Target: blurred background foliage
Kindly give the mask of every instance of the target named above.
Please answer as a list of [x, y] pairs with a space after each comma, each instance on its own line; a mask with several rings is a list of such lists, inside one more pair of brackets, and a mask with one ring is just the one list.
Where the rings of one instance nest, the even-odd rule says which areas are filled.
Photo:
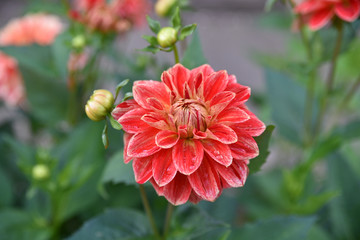
[[[29, 108], [11, 109], [17, 113], [0, 121], [0, 239], [12, 240], [81, 239], [153, 239], [153, 234], [143, 209], [137, 184], [134, 179], [131, 165], [123, 163], [123, 148], [122, 132], [108, 128], [109, 148], [105, 151], [101, 139], [104, 123], [93, 123], [85, 117], [83, 107], [93, 89], [105, 86], [111, 90], [124, 79], [130, 79], [130, 83], [123, 88], [121, 98], [127, 92], [131, 91], [132, 81], [139, 79], [159, 79], [161, 72], [173, 64], [172, 60], [160, 61], [156, 55], [135, 51], [130, 53], [119, 50], [116, 46], [123, 36], [103, 35], [96, 32], [90, 33], [77, 24], [66, 19], [67, 13], [66, 6], [56, 1], [33, 0], [29, 2], [26, 12], [44, 11], [62, 16], [70, 25], [50, 46], [0, 46], [1, 51], [17, 59], [25, 84]], [[251, 173], [243, 189], [227, 189], [215, 203], [200, 202], [197, 206], [189, 203], [177, 208], [170, 229], [168, 239], [210, 239], [337, 240], [360, 240], [359, 218], [360, 212], [360, 164], [359, 159], [360, 129], [359, 94], [354, 96], [347, 105], [337, 109], [344, 96], [360, 73], [360, 57], [359, 20], [351, 24], [346, 24], [337, 69], [335, 90], [329, 98], [331, 109], [324, 119], [318, 139], [310, 144], [305, 141], [304, 119], [308, 76], [316, 68], [315, 97], [312, 109], [314, 116], [318, 113], [325, 89], [322, 77], [326, 73], [336, 40], [336, 31], [332, 28], [325, 28], [314, 34], [310, 32], [314, 58], [310, 63], [306, 56], [306, 50], [300, 40], [299, 33], [290, 31], [294, 16], [278, 1], [274, 12], [267, 11], [257, 21], [258, 28], [272, 31], [283, 36], [286, 41], [280, 54], [252, 50], [251, 58], [263, 71], [264, 86], [253, 92], [251, 103], [265, 123], [274, 125], [262, 137], [260, 147], [262, 154], [260, 158], [252, 160]], [[85, 36], [87, 48], [91, 49], [89, 62], [79, 73], [86, 81], [79, 82], [74, 92], [69, 90], [67, 65], [70, 54], [79, 50], [72, 45], [72, 40], [79, 35]], [[187, 41], [181, 62], [190, 69], [207, 62], [202, 45], [208, 40], [199, 38], [199, 33], [195, 32]], [[150, 185], [146, 183], [146, 189], [155, 217], [157, 226], [162, 229], [167, 203], [164, 198], [158, 197]], [[26, 120], [25, 128], [31, 137], [27, 140], [21, 139], [11, 116]], [[310, 123], [311, 132], [315, 129], [316, 122], [315, 116]], [[269, 162], [264, 165], [268, 151], [272, 151]], [[265, 9], [270, 10], [273, 1], [268, 1]], [[191, 7], [186, 16], [196, 14]], [[274, 134], [268, 147], [272, 130]]]

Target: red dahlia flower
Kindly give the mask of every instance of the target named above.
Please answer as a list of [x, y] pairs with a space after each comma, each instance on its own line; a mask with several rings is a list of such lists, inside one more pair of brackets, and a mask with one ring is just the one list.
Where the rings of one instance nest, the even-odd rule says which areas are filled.
[[295, 12], [299, 14], [303, 15], [305, 23], [307, 23], [312, 30], [317, 30], [321, 28], [327, 24], [335, 15], [344, 21], [351, 22], [355, 20], [359, 17], [360, 13], [360, 0], [306, 0], [299, 4], [295, 8]]
[[264, 130], [265, 126], [244, 104], [250, 96], [250, 88], [238, 84], [234, 75], [230, 75], [225, 71], [216, 72], [208, 65], [204, 65], [190, 71], [182, 65], [178, 64], [162, 74], [161, 78], [162, 82], [154, 81], [135, 81], [133, 88], [134, 99], [126, 101], [120, 104], [113, 110], [112, 115], [123, 127], [125, 133], [124, 137], [125, 141], [124, 158], [126, 164], [132, 160], [136, 181], [141, 184], [150, 181], [159, 195], [163, 196], [174, 205], [184, 204], [189, 200], [196, 203], [201, 200], [214, 201], [221, 193], [223, 188], [243, 186], [247, 177], [249, 159], [256, 157], [259, 152], [257, 144], [253, 138], [261, 134]]

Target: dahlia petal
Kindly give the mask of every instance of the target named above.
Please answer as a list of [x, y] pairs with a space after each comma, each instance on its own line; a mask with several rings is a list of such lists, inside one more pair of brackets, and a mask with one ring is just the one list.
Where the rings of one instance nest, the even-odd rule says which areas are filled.
[[[183, 98], [184, 97], [185, 89], [185, 84], [188, 80], [190, 75], [190, 71], [186, 68], [184, 67], [180, 64], [177, 64], [168, 71], [171, 76], [173, 77], [168, 79], [171, 81], [172, 92], [173, 90], [177, 97], [178, 96]], [[171, 87], [169, 86], [168, 86], [169, 88]]]
[[149, 156], [157, 152], [162, 149], [160, 147], [156, 145], [155, 140], [155, 136], [158, 132], [159, 130], [153, 128], [149, 128], [151, 129], [148, 129], [143, 132], [137, 133], [130, 139], [127, 151], [128, 156], [133, 157], [144, 157]]
[[228, 167], [218, 164], [214, 164], [214, 166], [216, 170], [224, 181], [226, 182], [226, 186], [233, 187], [242, 187], [245, 183], [246, 179], [248, 175], [248, 167], [244, 161], [234, 161], [233, 164]]
[[178, 171], [183, 174], [186, 175], [192, 174], [193, 172], [197, 170], [201, 163], [204, 154], [203, 147], [200, 141], [198, 140], [179, 139], [177, 143], [173, 148], [172, 155], [174, 163]]
[[161, 131], [156, 135], [155, 140], [156, 144], [160, 147], [166, 149], [173, 147], [178, 141], [180, 136], [175, 132], [168, 130], [165, 130]]
[[221, 124], [214, 124], [207, 129], [207, 135], [208, 137], [216, 140], [221, 142], [222, 143], [226, 144], [230, 144], [234, 143], [238, 141], [238, 138], [236, 132], [231, 128], [225, 125]]
[[147, 101], [150, 107], [154, 110], [160, 110], [160, 111], [165, 109], [165, 107], [163, 105], [158, 99], [154, 98], [148, 98]]
[[213, 167], [211, 165], [208, 160], [204, 159], [201, 165], [198, 169], [197, 171], [196, 171], [188, 177], [188, 179], [192, 188], [195, 192], [198, 195], [203, 199], [209, 201], [214, 201], [219, 195], [221, 191], [221, 188], [220, 179], [217, 173]]
[[222, 71], [220, 71], [212, 73], [211, 75], [206, 78], [205, 77], [204, 89], [204, 93], [205, 101], [210, 101], [218, 92], [222, 92], [226, 88], [228, 79], [228, 75], [226, 71], [224, 70]]
[[193, 131], [193, 136], [194, 134], [193, 138], [196, 139], [203, 139], [207, 138], [207, 133], [205, 132], [199, 131], [195, 129]]
[[317, 11], [329, 5], [330, 4], [325, 1], [311, 0], [306, 0], [296, 6], [294, 10], [296, 12], [294, 13], [306, 14], [313, 13], [311, 12]]
[[207, 140], [202, 140], [202, 144], [206, 153], [208, 153], [210, 157], [216, 161], [217, 162], [225, 166], [227, 166], [231, 165], [233, 159], [231, 153], [229, 146], [218, 141], [210, 139], [205, 139]]
[[164, 196], [168, 201], [174, 205], [179, 205], [183, 204], [187, 202], [192, 191], [192, 189], [189, 183], [187, 176], [178, 173], [172, 181], [168, 184], [164, 186], [163, 194]]
[[164, 71], [161, 76], [161, 79], [162, 81], [166, 86], [169, 90], [170, 91], [174, 91], [175, 87], [173, 82], [173, 78], [171, 74], [167, 71]]
[[237, 95], [233, 92], [228, 91], [225, 91], [218, 93], [211, 99], [210, 104], [210, 114], [213, 115], [218, 114], [223, 111], [234, 98]]
[[233, 123], [241, 123], [246, 121], [250, 119], [250, 117], [245, 111], [240, 109], [241, 108], [233, 107], [232, 108], [228, 108], [224, 111], [221, 112], [217, 117], [217, 121], [220, 123], [232, 124]]
[[249, 98], [251, 94], [251, 90], [249, 87], [236, 83], [237, 84], [228, 85], [228, 87], [226, 89], [227, 91], [231, 91], [236, 93], [236, 96], [228, 106], [229, 107], [234, 107], [239, 106], [245, 103]]
[[238, 135], [238, 142], [237, 142], [233, 144], [229, 145], [231, 152], [232, 155], [234, 159], [239, 159], [241, 160], [250, 159], [254, 158], [258, 156], [259, 152], [258, 146], [255, 140], [250, 136], [246, 134], [242, 134], [244, 135]]
[[239, 135], [245, 133], [251, 136], [258, 136], [262, 134], [265, 130], [266, 127], [264, 123], [260, 120], [252, 113], [249, 111], [245, 109], [244, 110], [250, 117], [251, 118], [244, 122], [242, 122], [240, 123], [232, 126], [233, 130]]
[[202, 65], [196, 68], [191, 70], [190, 75], [190, 79], [194, 78], [200, 73], [202, 73], [204, 76], [205, 77], [209, 76], [210, 74], [214, 73], [214, 72], [213, 68], [209, 65], [207, 64], [203, 64], [205, 65]]
[[169, 182], [173, 180], [177, 172], [176, 168], [173, 162], [171, 149], [165, 149], [167, 150], [162, 150], [155, 154], [154, 155], [152, 163], [152, 172], [154, 180], [155, 180], [159, 187], [161, 187], [168, 184]]
[[153, 112], [153, 113], [144, 114], [140, 119], [148, 125], [155, 128], [162, 130], [169, 129], [169, 126], [164, 118], [162, 114], [156, 113]]
[[309, 21], [309, 25], [310, 29], [314, 31], [318, 30], [326, 25], [334, 15], [334, 13], [333, 8], [329, 7], [331, 8], [326, 8], [318, 11], [312, 14]]
[[136, 103], [134, 99], [132, 99], [123, 102], [117, 105], [113, 111], [111, 113], [114, 119], [117, 120], [121, 117], [126, 113], [136, 108], [137, 108], [141, 107]]
[[142, 120], [141, 121], [142, 116], [148, 112], [148, 111], [142, 108], [137, 108], [128, 112], [118, 119], [118, 121], [122, 126], [124, 130], [125, 131], [129, 133], [136, 133], [141, 132], [149, 128], [150, 127], [147, 123]]
[[134, 98], [137, 103], [141, 106], [146, 109], [150, 109], [153, 107], [148, 103], [147, 99], [150, 98], [155, 98], [159, 100], [162, 104], [162, 105], [166, 107], [170, 105], [170, 95], [165, 86], [166, 85], [161, 82], [149, 80], [147, 81], [138, 81], [134, 82], [133, 91]]
[[123, 135], [124, 141], [124, 162], [125, 164], [129, 163], [132, 159], [132, 157], [131, 157], [127, 154], [128, 150], [128, 148], [129, 142], [133, 135], [134, 134], [131, 134], [124, 132], [124, 137]]
[[201, 200], [201, 199], [193, 190], [189, 198], [189, 201], [195, 204], [199, 203]]
[[156, 192], [159, 196], [164, 196], [163, 191], [164, 193], [164, 187], [160, 187], [152, 177], [150, 180], [150, 181], [154, 188]]
[[147, 157], [143, 158], [134, 158], [133, 164], [133, 168], [136, 182], [140, 184], [142, 184], [148, 181], [152, 176], [152, 157]]
[[351, 22], [355, 20], [359, 17], [360, 11], [360, 1], [358, 0], [350, 0], [346, 1], [343, 1], [336, 4], [335, 8], [335, 12], [338, 17], [346, 21]]

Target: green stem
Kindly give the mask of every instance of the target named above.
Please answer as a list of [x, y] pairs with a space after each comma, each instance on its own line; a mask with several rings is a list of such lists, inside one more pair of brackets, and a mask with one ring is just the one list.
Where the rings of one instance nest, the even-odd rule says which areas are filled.
[[178, 51], [175, 43], [173, 46], [173, 47], [175, 62], [176, 63], [180, 63], [179, 58]]
[[315, 137], [319, 133], [321, 125], [324, 119], [325, 113], [327, 109], [329, 100], [329, 98], [333, 90], [334, 81], [335, 77], [337, 62], [338, 57], [341, 49], [343, 34], [343, 28], [342, 23], [341, 21], [338, 27], [338, 32], [337, 36], [336, 43], [331, 61], [331, 64], [330, 69], [326, 83], [326, 88], [324, 96], [322, 100], [317, 120], [315, 128]]
[[342, 110], [350, 101], [355, 94], [358, 89], [359, 89], [360, 85], [360, 75], [356, 80], [354, 84], [351, 87], [348, 92], [345, 96], [345, 97], [339, 106], [339, 110]]
[[167, 238], [167, 237], [170, 227], [171, 220], [174, 208], [174, 207], [175, 206], [170, 203], [168, 203], [168, 205], [167, 209], [165, 222], [164, 227], [163, 240], [166, 240]]
[[161, 240], [161, 238], [157, 228], [155, 222], [147, 197], [144, 187], [140, 184], [139, 183], [139, 187], [143, 204], [147, 215], [152, 228], [153, 232], [155, 236], [158, 240]]
[[[315, 80], [316, 70], [312, 69], [309, 76], [307, 83], [307, 87], [305, 103], [304, 125], [305, 131], [305, 141], [306, 145], [311, 145], [312, 141], [313, 141], [312, 134], [312, 122], [313, 104], [314, 98], [315, 84]], [[300, 32], [301, 39], [305, 47], [307, 55], [307, 59], [310, 64], [312, 64], [313, 60], [312, 48], [311, 47], [309, 40], [306, 35], [304, 29], [304, 27], [301, 27]], [[299, 19], [301, 19], [300, 16]]]

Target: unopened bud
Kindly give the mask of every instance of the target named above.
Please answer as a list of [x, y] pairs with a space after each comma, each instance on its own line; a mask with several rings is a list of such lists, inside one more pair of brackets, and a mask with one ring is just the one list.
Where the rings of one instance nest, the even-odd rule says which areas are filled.
[[77, 48], [83, 48], [86, 44], [86, 40], [84, 35], [79, 35], [75, 36], [72, 40], [72, 47]]
[[155, 11], [158, 16], [163, 17], [167, 16], [172, 8], [176, 2], [176, 0], [158, 0], [156, 4], [155, 5]]
[[101, 89], [93, 91], [93, 94], [88, 101], [85, 107], [85, 111], [87, 115], [90, 119], [94, 121], [98, 121], [103, 120], [112, 109], [113, 108], [114, 100], [112, 93], [107, 90]]
[[165, 48], [168, 47], [169, 47], [176, 43], [177, 39], [177, 32], [174, 28], [170, 27], [163, 27], [159, 32], [157, 36], [157, 39], [160, 46]]
[[44, 164], [36, 164], [32, 169], [32, 176], [35, 180], [39, 180], [40, 181], [46, 179], [50, 176], [50, 171], [48, 167]]

